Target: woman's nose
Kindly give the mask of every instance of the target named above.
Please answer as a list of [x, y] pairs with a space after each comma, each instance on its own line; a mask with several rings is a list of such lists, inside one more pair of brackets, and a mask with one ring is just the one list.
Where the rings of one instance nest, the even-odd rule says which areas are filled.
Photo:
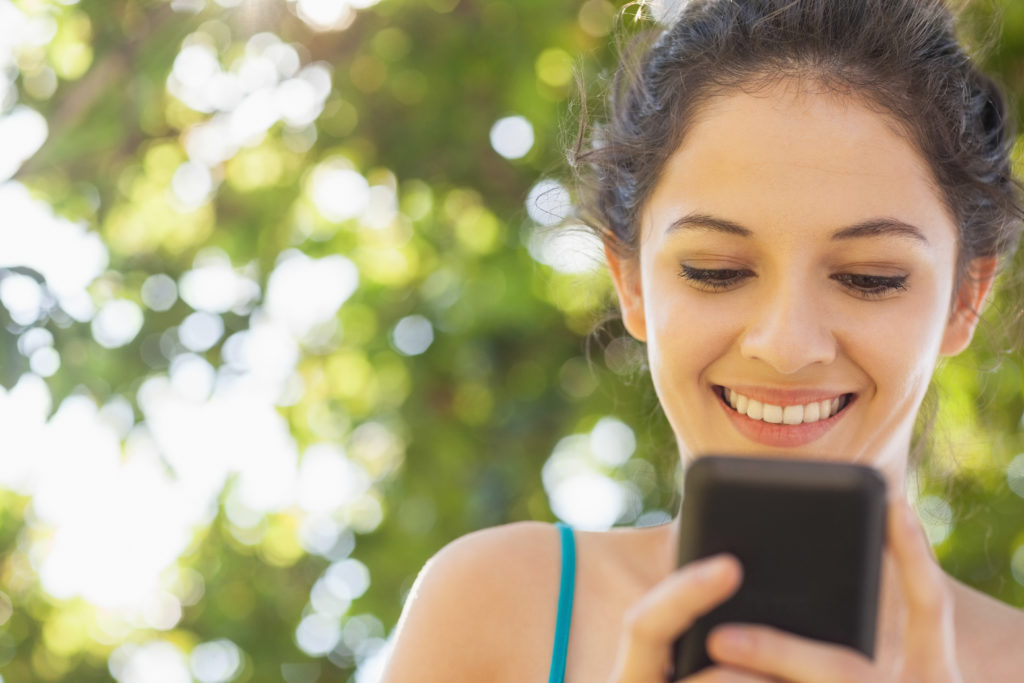
[[831, 363], [836, 358], [837, 344], [830, 321], [832, 314], [821, 300], [805, 292], [782, 288], [766, 293], [765, 298], [759, 304], [740, 342], [740, 352], [746, 358], [759, 360], [768, 364], [781, 374], [791, 375], [810, 365]]

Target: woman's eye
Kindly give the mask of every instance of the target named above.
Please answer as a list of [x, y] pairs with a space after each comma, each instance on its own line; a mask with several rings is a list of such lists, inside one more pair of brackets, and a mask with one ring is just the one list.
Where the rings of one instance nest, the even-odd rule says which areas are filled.
[[845, 273], [832, 275], [831, 278], [864, 298], [882, 298], [886, 296], [906, 289], [907, 275], [895, 276], [885, 276]]
[[685, 264], [681, 266], [680, 277], [692, 283], [696, 288], [709, 291], [715, 291], [727, 289], [738, 284], [749, 277], [753, 276], [752, 271], [740, 269], [709, 269], [692, 267]]

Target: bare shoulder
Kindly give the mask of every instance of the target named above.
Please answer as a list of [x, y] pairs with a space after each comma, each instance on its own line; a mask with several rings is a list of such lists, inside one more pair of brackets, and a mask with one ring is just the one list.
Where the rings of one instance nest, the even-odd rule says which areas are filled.
[[544, 679], [554, 628], [560, 561], [557, 532], [551, 525], [537, 522], [523, 522], [478, 531], [451, 542], [434, 556], [421, 571], [407, 599], [395, 638], [394, 649], [384, 676], [385, 683], [412, 681], [500, 681], [516, 670], [516, 680]]
[[1020, 643], [1024, 642], [1024, 610], [1011, 606], [961, 583], [954, 581], [954, 591], [960, 634], [969, 634], [961, 641], [960, 658], [966, 680], [1016, 680], [1024, 663], [1024, 656], [1020, 649]]

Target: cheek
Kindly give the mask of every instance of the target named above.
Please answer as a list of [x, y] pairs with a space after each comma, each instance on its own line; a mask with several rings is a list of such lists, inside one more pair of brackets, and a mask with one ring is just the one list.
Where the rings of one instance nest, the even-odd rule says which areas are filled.
[[647, 299], [648, 354], [652, 376], [660, 392], [670, 393], [692, 387], [693, 383], [701, 381], [705, 369], [728, 352], [735, 343], [749, 313], [734, 301], [728, 301], [721, 295], [710, 296], [695, 291], [678, 282], [668, 283], [654, 283]]
[[884, 315], [867, 321], [854, 332], [849, 344], [850, 354], [873, 378], [879, 389], [895, 403], [902, 404], [907, 401], [919, 402], [928, 386], [938, 357], [947, 314], [946, 308], [941, 303], [942, 299], [937, 294], [926, 298], [908, 298], [904, 305], [894, 307]]

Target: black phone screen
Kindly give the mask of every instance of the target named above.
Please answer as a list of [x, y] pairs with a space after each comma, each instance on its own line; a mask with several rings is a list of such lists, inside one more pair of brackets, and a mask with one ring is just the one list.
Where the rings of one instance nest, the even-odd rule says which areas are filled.
[[873, 657], [886, 507], [885, 481], [874, 468], [844, 463], [754, 457], [708, 456], [697, 458], [687, 470], [682, 504], [679, 565], [725, 551], [737, 556], [744, 569], [744, 581], [735, 595], [701, 618], [676, 642], [676, 679], [711, 665], [705, 646], [708, 633], [715, 625], [731, 622], [767, 624], [798, 635], [854, 648]]

